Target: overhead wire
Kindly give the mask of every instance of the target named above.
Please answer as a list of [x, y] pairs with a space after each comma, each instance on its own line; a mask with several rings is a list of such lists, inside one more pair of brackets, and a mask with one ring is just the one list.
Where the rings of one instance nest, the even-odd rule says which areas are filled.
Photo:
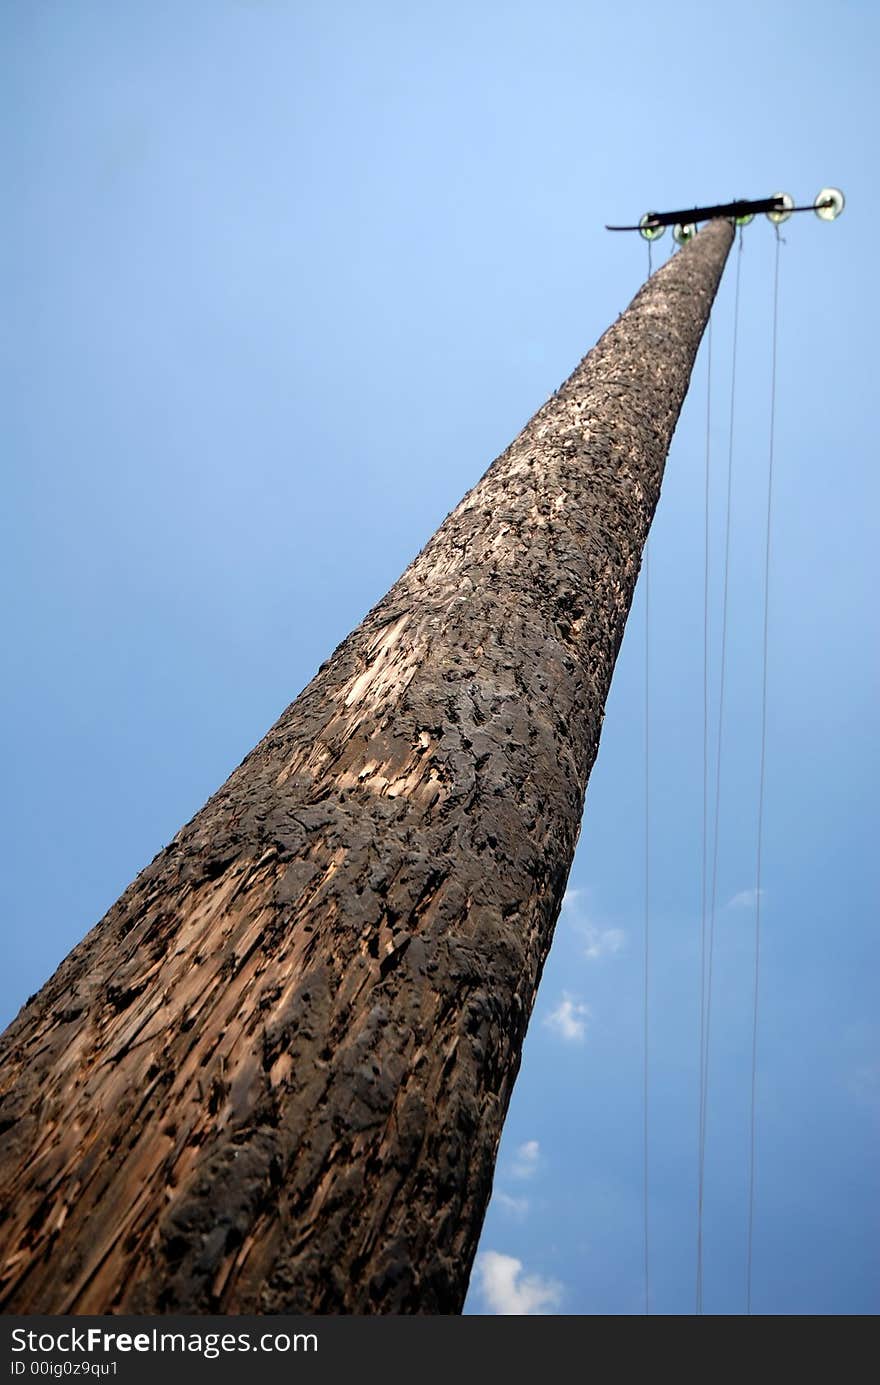
[[[710, 312], [706, 335], [707, 346], [704, 496], [703, 647], [703, 718], [702, 741], [702, 838], [701, 873], [700, 973], [699, 1110], [698, 1143], [698, 1167], [702, 1166], [703, 1077], [704, 1072], [706, 944], [707, 900], [709, 744], [709, 584], [710, 516], [711, 424], [712, 348], [712, 316]], [[702, 1179], [700, 1179], [698, 1193], [697, 1226], [697, 1301], [699, 1305], [702, 1276]]]
[[[712, 393], [712, 317], [707, 324], [707, 349], [704, 486], [702, 828], [700, 910], [700, 1008], [696, 1314], [704, 1312], [704, 1220], [715, 927], [718, 904], [718, 875], [725, 720], [733, 469], [743, 235], [740, 226], [735, 279], [722, 568], [720, 662], [713, 812], [711, 822], [711, 874], [710, 869], [710, 628], [709, 615]], [[769, 633], [769, 584], [777, 356], [780, 234], [777, 226], [773, 297], [771, 395], [765, 546], [761, 726], [755, 901], [755, 959], [752, 1004], [752, 1045], [748, 1199], [747, 1312], [751, 1314], [756, 1152], [756, 1112], [764, 796], [766, 756], [766, 722]], [[647, 540], [644, 552], [645, 613], [644, 648], [644, 727], [645, 749], [644, 800], [643, 1181], [644, 1313], [650, 1314], [649, 1128], [650, 902], [650, 550]], [[652, 246], [648, 239], [648, 271], [652, 273]]]
[[735, 283], [728, 450], [723, 563], [718, 729], [716, 749], [712, 860], [705, 986], [705, 1018], [700, 1068], [701, 1080], [699, 1124], [698, 1195], [698, 1245], [700, 1249], [696, 1290], [696, 1315], [703, 1314], [703, 1258], [702, 1254], [704, 1221], [705, 1167], [710, 1045], [715, 923], [717, 903], [718, 849], [719, 844], [727, 641], [732, 480], [734, 449], [737, 355], [743, 236], [740, 226]]
[[[649, 660], [650, 656], [650, 541], [647, 537], [644, 548], [645, 621], [644, 659], [645, 663], [644, 711], [645, 761], [644, 801], [644, 952], [643, 1039], [643, 1230], [644, 1314], [650, 1315], [649, 1195], [649, 978], [650, 944], [650, 739], [649, 712], [650, 686]], [[652, 243], [650, 238], [646, 238], [648, 258], [648, 278], [652, 273]]]
[[[740, 225], [735, 276], [723, 545], [719, 689], [714, 765], [715, 777], [710, 834], [710, 678], [711, 650], [709, 621], [713, 324], [711, 313], [707, 323], [703, 547], [703, 660], [702, 821], [700, 907], [700, 989], [698, 1165], [696, 1269], [696, 1314], [704, 1312], [704, 1225], [712, 1003], [722, 797], [733, 478], [743, 234]], [[750, 1093], [746, 1290], [746, 1313], [752, 1312], [757, 1134], [757, 1079], [760, 985], [764, 816], [766, 776], [770, 577], [776, 411], [781, 234], [776, 224], [772, 309], [770, 405], [764, 559], [760, 747], [755, 874], [755, 914]], [[651, 941], [650, 923], [651, 847], [650, 824], [650, 705], [651, 675], [650, 548], [647, 538], [644, 549], [645, 618], [644, 639], [644, 932], [643, 1053], [643, 1219], [644, 1313], [650, 1314], [649, 1026]], [[652, 245], [647, 238], [649, 277], [652, 272]]]
[[751, 1315], [756, 1146], [756, 1095], [760, 966], [764, 804], [766, 753], [771, 533], [775, 436], [779, 286], [781, 235], [777, 224], [774, 269], [772, 324], [770, 411], [764, 565], [760, 760], [759, 777], [756, 864], [754, 962], [751, 1075], [748, 1204], [747, 1270], [747, 1315]]
[[650, 540], [647, 539], [644, 551], [645, 621], [644, 661], [645, 665], [644, 700], [645, 773], [644, 778], [644, 974], [643, 1053], [643, 1192], [644, 1214], [644, 1285], [645, 1315], [650, 1314], [649, 1225], [649, 999], [650, 959]]

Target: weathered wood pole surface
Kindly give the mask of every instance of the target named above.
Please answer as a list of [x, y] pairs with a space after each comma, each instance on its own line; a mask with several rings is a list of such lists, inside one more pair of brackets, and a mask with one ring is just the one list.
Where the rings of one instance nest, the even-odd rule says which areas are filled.
[[7, 1313], [191, 1312], [447, 1313], [460, 1311], [492, 1183], [494, 1162], [530, 1013], [569, 872], [608, 690], [674, 428], [733, 233], [718, 220], [665, 265], [442, 525], [418, 557], [209, 802], [140, 875], [13, 1022], [2, 1039], [0, 1302]]

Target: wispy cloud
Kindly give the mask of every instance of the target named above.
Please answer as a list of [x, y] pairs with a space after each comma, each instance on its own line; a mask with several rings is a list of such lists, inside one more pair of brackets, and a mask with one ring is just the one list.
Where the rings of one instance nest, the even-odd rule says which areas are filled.
[[502, 1191], [494, 1193], [494, 1200], [502, 1211], [517, 1221], [523, 1221], [528, 1213], [530, 1204], [528, 1198], [512, 1196]]
[[[730, 899], [725, 907], [731, 909], [754, 909], [759, 892], [755, 888], [751, 888], [739, 892]], [[763, 902], [766, 897], [766, 892], [762, 889], [760, 892], [760, 896]]]
[[587, 925], [585, 930], [586, 936], [586, 944], [584, 955], [590, 960], [597, 960], [605, 956], [612, 956], [621, 951], [625, 944], [626, 936], [623, 930], [614, 928], [608, 929], [600, 929], [592, 925]]
[[517, 1258], [490, 1250], [479, 1255], [475, 1266], [479, 1289], [490, 1313], [497, 1315], [536, 1315], [553, 1313], [561, 1304], [563, 1289], [559, 1282], [523, 1273], [523, 1264]]
[[586, 1025], [590, 1015], [589, 1007], [565, 992], [559, 1004], [545, 1019], [544, 1024], [568, 1042], [582, 1042], [586, 1032]]
[[530, 1140], [521, 1144], [517, 1149], [514, 1163], [511, 1170], [513, 1176], [517, 1178], [530, 1178], [536, 1173], [540, 1160], [540, 1148], [538, 1140]]
[[584, 955], [588, 960], [595, 961], [618, 954], [625, 946], [626, 936], [624, 930], [617, 928], [604, 928], [592, 921], [587, 913], [584, 899], [586, 892], [580, 889], [568, 889], [563, 898], [562, 909], [571, 920], [575, 929], [585, 937]]

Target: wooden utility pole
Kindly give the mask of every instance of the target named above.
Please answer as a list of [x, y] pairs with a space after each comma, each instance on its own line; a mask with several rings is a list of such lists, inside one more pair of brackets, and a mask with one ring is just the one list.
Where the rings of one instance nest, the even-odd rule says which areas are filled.
[[1, 1307], [20, 1313], [184, 1312], [453, 1313], [461, 1309], [492, 1182], [494, 1162], [527, 1026], [569, 872], [609, 687], [674, 427], [734, 232], [726, 221], [714, 221], [652, 277], [626, 311], [442, 525], [419, 556], [208, 803], [143, 872], [21, 1012], [0, 1041]]

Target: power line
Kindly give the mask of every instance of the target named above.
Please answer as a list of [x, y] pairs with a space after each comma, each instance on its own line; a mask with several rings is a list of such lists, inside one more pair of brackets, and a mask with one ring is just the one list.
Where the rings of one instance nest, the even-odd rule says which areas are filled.
[[[735, 286], [728, 454], [723, 579], [721, 653], [713, 840], [706, 979], [704, 1041], [701, 1068], [700, 1137], [698, 1180], [698, 1242], [702, 1249], [704, 1212], [706, 1128], [711, 1027], [711, 1010], [715, 920], [717, 901], [717, 876], [722, 770], [723, 729], [726, 664], [732, 477], [733, 463], [738, 327], [743, 239], [740, 227]], [[703, 1313], [703, 1266], [701, 1253], [697, 1282], [697, 1315]]]
[[644, 800], [645, 806], [644, 837], [644, 1017], [643, 1106], [644, 1125], [643, 1132], [644, 1270], [645, 1315], [650, 1313], [649, 1290], [649, 1030], [650, 893], [650, 612], [650, 539], [645, 544], [645, 649], [644, 713], [645, 759]]
[[[709, 679], [709, 576], [711, 412], [712, 318], [711, 314], [707, 326], [706, 419], [704, 500], [704, 577], [703, 600], [703, 745], [701, 899], [700, 955], [700, 1024], [698, 1166], [702, 1168], [703, 1093], [704, 1068], [707, 882], [708, 827], [708, 758]], [[700, 1307], [702, 1275], [702, 1177], [700, 1177], [698, 1194], [697, 1229], [697, 1313]]]
[[763, 824], [766, 748], [769, 597], [773, 471], [775, 436], [779, 279], [781, 237], [777, 226], [774, 271], [771, 368], [771, 389], [765, 546], [762, 664], [761, 729], [756, 870], [754, 972], [751, 1085], [747, 1271], [747, 1315], [751, 1315], [756, 1127], [756, 1090], [761, 924]]

